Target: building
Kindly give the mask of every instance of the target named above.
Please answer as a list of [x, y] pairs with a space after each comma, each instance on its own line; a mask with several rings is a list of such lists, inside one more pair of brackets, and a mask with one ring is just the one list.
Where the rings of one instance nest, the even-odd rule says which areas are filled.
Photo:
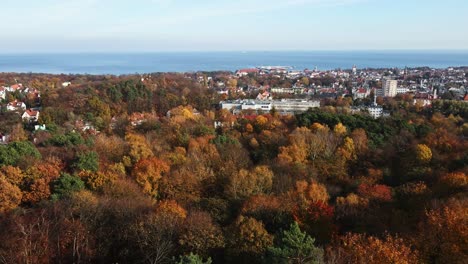
[[374, 95], [374, 101], [372, 105], [368, 107], [367, 108], [368, 113], [369, 111], [370, 116], [371, 116], [375, 119], [379, 118], [383, 116], [383, 107], [378, 105], [376, 101], [377, 97], [377, 95]]
[[314, 100], [287, 99], [277, 100], [267, 100], [269, 101], [247, 99], [249, 100], [244, 100], [224, 101], [220, 102], [221, 108], [226, 109], [231, 111], [235, 114], [237, 114], [244, 110], [265, 111], [270, 111], [273, 109], [281, 113], [289, 113], [304, 112], [311, 108], [320, 107], [320, 101]]
[[0, 100], [4, 100], [6, 97], [6, 88], [4, 87], [0, 87]]
[[7, 108], [8, 111], [13, 111], [26, 110], [26, 107], [25, 103], [21, 102], [17, 100], [8, 103]]
[[22, 118], [24, 121], [31, 122], [37, 122], [39, 118], [39, 111], [36, 111], [29, 109], [23, 113]]
[[411, 91], [410, 90], [410, 89], [406, 87], [398, 87], [396, 91], [397, 94], [405, 94]]
[[364, 88], [360, 88], [358, 89], [354, 89], [353, 92], [353, 99], [362, 99], [367, 98], [370, 94], [370, 90]]
[[236, 76], [240, 77], [247, 76], [249, 74], [258, 74], [260, 70], [255, 68], [251, 69], [243, 69], [239, 70], [236, 72]]
[[304, 112], [311, 108], [316, 108], [320, 107], [320, 101], [318, 100], [311, 100], [291, 99], [285, 99], [281, 100], [274, 100], [272, 103], [273, 106], [278, 112], [289, 113]]
[[383, 96], [386, 97], [395, 97], [397, 94], [397, 87], [398, 83], [397, 80], [385, 79], [382, 82], [382, 86]]
[[271, 88], [271, 92], [277, 94], [304, 94], [306, 90], [306, 88], [300, 87], [285, 88], [275, 87], [276, 88]]

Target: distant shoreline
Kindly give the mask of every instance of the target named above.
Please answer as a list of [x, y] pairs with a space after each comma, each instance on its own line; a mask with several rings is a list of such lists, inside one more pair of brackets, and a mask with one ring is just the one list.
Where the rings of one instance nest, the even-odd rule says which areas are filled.
[[221, 51], [207, 52], [203, 51], [165, 52], [91, 53], [22, 53], [0, 54], [0, 72], [11, 72], [61, 74], [83, 74], [100, 75], [105, 74], [120, 75], [152, 73], [176, 72], [181, 73], [187, 72], [234, 71], [238, 69], [274, 65], [283, 65], [292, 66], [295, 70], [314, 69], [322, 70], [351, 69], [355, 64], [359, 69], [368, 68], [378, 69], [383, 68], [426, 67], [440, 69], [451, 67], [468, 67], [468, 50], [455, 51], [431, 50], [374, 50], [368, 51], [360, 50], [358, 51], [229, 51], [225, 52]]

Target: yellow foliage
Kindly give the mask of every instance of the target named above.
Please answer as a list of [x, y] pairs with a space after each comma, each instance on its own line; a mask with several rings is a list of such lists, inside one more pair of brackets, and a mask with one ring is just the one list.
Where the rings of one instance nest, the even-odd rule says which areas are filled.
[[347, 133], [347, 129], [346, 126], [344, 126], [341, 122], [337, 124], [334, 128], [334, 133], [338, 135], [343, 135]]
[[152, 152], [151, 148], [147, 142], [146, 138], [143, 135], [128, 133], [125, 138], [127, 142], [130, 146], [130, 151], [129, 155], [133, 162], [134, 163], [138, 162], [139, 160], [148, 158], [153, 156], [153, 152]]
[[248, 171], [243, 169], [236, 173], [232, 176], [229, 183], [226, 188], [226, 192], [231, 196], [236, 199], [241, 198], [246, 198], [250, 196], [255, 195], [267, 193], [271, 191], [273, 180], [273, 173], [268, 166], [259, 166], [250, 171]]
[[317, 131], [326, 129], [326, 126], [323, 125], [319, 123], [314, 123], [311, 125], [311, 129], [313, 132], [317, 132]]
[[418, 144], [416, 147], [416, 154], [417, 160], [423, 163], [425, 163], [429, 162], [432, 158], [432, 152], [430, 148], [426, 145], [424, 144]]
[[265, 117], [261, 115], [260, 115], [256, 117], [255, 122], [258, 126], [263, 127], [268, 123], [268, 119]]
[[177, 201], [171, 200], [166, 200], [158, 202], [156, 209], [157, 214], [165, 214], [165, 215], [177, 218], [184, 219], [187, 217], [187, 211], [176, 202]]
[[22, 195], [21, 190], [16, 186], [7, 181], [4, 177], [0, 176], [0, 214], [8, 211], [15, 208], [21, 203]]
[[4, 176], [7, 181], [14, 185], [20, 185], [24, 177], [24, 175], [21, 169], [17, 167], [9, 166], [5, 166], [0, 169], [0, 177]]

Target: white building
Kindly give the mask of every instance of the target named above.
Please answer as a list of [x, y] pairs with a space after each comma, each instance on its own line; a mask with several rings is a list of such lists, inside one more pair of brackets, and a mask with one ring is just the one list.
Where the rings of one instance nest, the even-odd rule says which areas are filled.
[[397, 87], [398, 83], [397, 80], [385, 79], [382, 82], [382, 84], [383, 96], [388, 97], [395, 97], [397, 94]]
[[39, 111], [36, 111], [29, 109], [23, 113], [22, 118], [24, 121], [33, 122], [37, 122], [39, 118]]
[[405, 87], [397, 87], [396, 92], [398, 94], [405, 94], [409, 92], [410, 91], [409, 88]]
[[6, 97], [6, 88], [4, 87], [0, 87], [0, 100], [4, 100]]
[[353, 99], [362, 99], [366, 98], [370, 95], [370, 91], [368, 89], [362, 88], [358, 88], [360, 89], [354, 89], [353, 92]]
[[374, 96], [374, 100], [373, 104], [369, 107], [368, 106], [367, 110], [371, 116], [375, 119], [379, 118], [383, 116], [383, 107], [378, 105], [376, 101], [377, 97], [376, 93]]
[[17, 100], [14, 101], [7, 104], [7, 110], [10, 111], [26, 110], [26, 106], [25, 103], [21, 102]]
[[304, 112], [311, 108], [316, 108], [320, 107], [320, 101], [318, 100], [308, 100], [292, 99], [286, 100], [288, 99], [285, 99], [281, 100], [275, 100], [272, 102], [273, 106], [277, 111], [282, 112], [290, 113], [297, 112]]
[[226, 109], [231, 111], [234, 113], [238, 113], [243, 110], [268, 111], [272, 110], [273, 108], [279, 112], [288, 113], [300, 112], [304, 112], [311, 108], [320, 107], [320, 101], [312, 101], [296, 99], [268, 100], [270, 101], [253, 100], [246, 100], [224, 101], [220, 102], [222, 109]]

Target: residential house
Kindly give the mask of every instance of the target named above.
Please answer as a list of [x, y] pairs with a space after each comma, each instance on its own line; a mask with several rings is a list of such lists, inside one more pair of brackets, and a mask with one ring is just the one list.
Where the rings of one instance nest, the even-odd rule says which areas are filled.
[[0, 86], [0, 100], [2, 100], [6, 99], [6, 88], [2, 86], [1, 88]]
[[37, 122], [39, 118], [39, 111], [35, 111], [35, 110], [28, 109], [23, 113], [22, 118], [24, 121], [31, 122]]
[[362, 99], [366, 98], [370, 95], [370, 91], [367, 89], [364, 88], [361, 88], [353, 90], [353, 99]]
[[7, 87], [7, 90], [10, 92], [14, 92], [19, 91], [23, 89], [23, 86], [20, 82], [19, 84], [15, 84], [9, 87]]
[[9, 135], [0, 133], [0, 144], [8, 144], [10, 137]]
[[240, 77], [247, 76], [249, 74], [258, 74], [260, 70], [255, 68], [251, 68], [253, 69], [243, 69], [239, 70], [236, 72], [236, 76]]
[[22, 111], [26, 110], [26, 105], [24, 104], [26, 103], [16, 100], [7, 104], [7, 110], [10, 111]]

